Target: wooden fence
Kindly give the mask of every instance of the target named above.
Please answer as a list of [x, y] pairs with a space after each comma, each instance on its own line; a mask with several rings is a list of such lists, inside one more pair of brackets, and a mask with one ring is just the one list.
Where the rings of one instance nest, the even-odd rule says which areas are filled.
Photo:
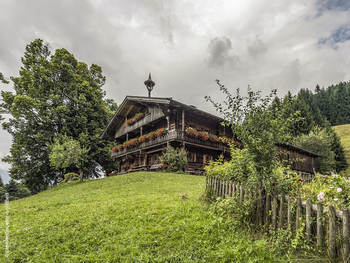
[[[305, 229], [303, 229], [307, 243], [314, 244], [321, 248], [327, 249], [331, 257], [341, 257], [344, 262], [350, 262], [349, 255], [350, 257], [349, 235], [350, 237], [349, 222], [350, 216], [347, 208], [341, 211], [336, 209], [332, 206], [326, 207], [320, 202], [313, 204], [310, 199], [302, 201], [300, 197], [295, 199], [285, 196], [284, 192], [277, 193], [265, 196], [264, 200], [260, 200], [262, 205], [261, 207], [262, 211], [256, 211], [262, 215], [262, 220], [258, 220], [258, 224], [264, 224], [270, 229], [278, 230], [281, 229], [289, 229], [295, 237], [297, 230], [301, 227], [300, 223], [305, 220]], [[236, 195], [242, 203], [244, 196], [250, 191], [240, 185], [230, 181], [208, 176], [207, 174], [206, 179], [206, 188], [212, 189], [217, 197], [228, 198]], [[291, 209], [293, 205], [295, 209]]]

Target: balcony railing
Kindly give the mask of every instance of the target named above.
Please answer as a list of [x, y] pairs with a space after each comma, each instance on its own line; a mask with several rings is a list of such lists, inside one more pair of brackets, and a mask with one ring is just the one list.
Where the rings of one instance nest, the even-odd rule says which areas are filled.
[[116, 157], [141, 150], [156, 146], [163, 144], [167, 142], [175, 141], [179, 141], [204, 146], [219, 150], [222, 150], [229, 151], [230, 149], [227, 145], [221, 142], [218, 142], [204, 141], [200, 139], [187, 136], [185, 132], [177, 130], [170, 130], [166, 135], [158, 137], [153, 140], [145, 142], [143, 142], [140, 144], [131, 148], [125, 148], [122, 150], [110, 153], [112, 157]]

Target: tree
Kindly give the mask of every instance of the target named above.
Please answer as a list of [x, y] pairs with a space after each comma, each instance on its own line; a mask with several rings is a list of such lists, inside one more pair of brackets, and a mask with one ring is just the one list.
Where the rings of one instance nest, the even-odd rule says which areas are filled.
[[5, 84], [8, 84], [10, 82], [4, 77], [3, 73], [0, 72], [0, 81]]
[[336, 168], [334, 156], [336, 156], [332, 150], [332, 139], [328, 133], [326, 129], [322, 129], [316, 126], [309, 134], [303, 134], [295, 139], [293, 143], [297, 146], [317, 154], [321, 155], [322, 157], [316, 159], [316, 170], [321, 173], [328, 174]]
[[5, 202], [5, 193], [8, 193], [9, 195], [9, 201], [16, 200], [26, 197], [30, 196], [31, 195], [30, 190], [21, 183], [19, 183], [11, 179], [8, 184], [5, 184], [2, 188], [0, 185], [0, 202]]
[[43, 40], [38, 39], [27, 45], [22, 60], [22, 66], [18, 77], [11, 77], [13, 84], [14, 92], [0, 92], [3, 101], [0, 105], [0, 110], [12, 115], [8, 122], [3, 122], [3, 128], [9, 132], [14, 139], [9, 154], [3, 160], [13, 165], [10, 171], [12, 179], [22, 180], [33, 193], [46, 189], [51, 184], [59, 182], [63, 177], [63, 173], [50, 165], [49, 155], [51, 146], [58, 135], [64, 134], [78, 141], [82, 147], [89, 148], [88, 161], [86, 165], [86, 171], [84, 175], [89, 178], [99, 176], [101, 170], [110, 169], [114, 163], [110, 156], [111, 142], [101, 140], [99, 137], [113, 113], [109, 109], [104, 100], [105, 93], [102, 89], [105, 79], [99, 66], [94, 64], [89, 67], [84, 63], [77, 61], [73, 55], [64, 49], [57, 49], [52, 56], [49, 44], [44, 44]]
[[59, 139], [55, 140], [50, 156], [50, 161], [52, 166], [53, 166], [57, 169], [67, 168], [73, 165], [79, 170], [80, 180], [83, 183], [83, 168], [87, 163], [88, 159], [88, 155], [89, 149], [87, 148], [81, 147], [79, 142], [73, 139], [66, 136], [62, 136], [60, 140]]
[[347, 162], [345, 154], [344, 146], [342, 145], [339, 137], [335, 131], [332, 127], [328, 126], [326, 129], [328, 135], [331, 141], [331, 149], [334, 154], [334, 158], [335, 164], [334, 168], [336, 172], [340, 172], [346, 169], [348, 165]]
[[169, 172], [184, 171], [185, 166], [187, 163], [187, 151], [183, 149], [176, 148], [176, 149], [171, 146], [169, 146], [164, 153], [160, 158], [160, 159], [163, 163], [163, 167]]
[[257, 187], [262, 190], [264, 188], [271, 192], [276, 186], [276, 176], [275, 171], [282, 166], [279, 160], [277, 149], [277, 143], [286, 143], [291, 141], [290, 131], [289, 133], [290, 124], [297, 119], [295, 114], [289, 114], [288, 119], [286, 117], [290, 104], [288, 100], [282, 101], [278, 107], [271, 105], [275, 102], [276, 90], [272, 90], [268, 96], [262, 97], [260, 91], [255, 92], [248, 86], [248, 96], [242, 96], [238, 88], [236, 92], [236, 96], [233, 96], [226, 87], [217, 80], [220, 89], [226, 96], [225, 107], [220, 103], [214, 102], [211, 98], [206, 96], [206, 100], [212, 102], [217, 111], [221, 113], [237, 138], [243, 145], [247, 152], [245, 156], [249, 157], [252, 167], [253, 174], [249, 175], [255, 178], [256, 185], [249, 187]]

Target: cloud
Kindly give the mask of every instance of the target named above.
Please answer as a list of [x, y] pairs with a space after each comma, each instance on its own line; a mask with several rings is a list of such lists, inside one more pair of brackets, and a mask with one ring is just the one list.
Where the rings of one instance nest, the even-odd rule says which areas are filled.
[[347, 0], [318, 0], [316, 5], [319, 12], [330, 11], [345, 11], [350, 10], [350, 2]]
[[343, 43], [350, 40], [350, 26], [346, 24], [345, 24], [333, 30], [330, 36], [326, 38], [323, 38], [319, 39], [318, 44], [321, 45], [328, 45], [332, 47], [333, 49], [337, 50], [339, 47], [338, 43]]
[[255, 59], [259, 56], [263, 54], [267, 51], [267, 49], [265, 45], [261, 39], [259, 39], [259, 36], [256, 36], [256, 37], [252, 44], [247, 46], [247, 48], [249, 55], [253, 57]]
[[220, 38], [218, 37], [214, 37], [216, 38], [210, 40], [207, 50], [209, 54], [209, 56], [206, 62], [209, 67], [217, 68], [217, 67], [221, 68], [225, 66], [234, 67], [238, 62], [239, 64], [239, 57], [235, 55], [231, 55], [232, 45], [230, 39], [224, 36]]

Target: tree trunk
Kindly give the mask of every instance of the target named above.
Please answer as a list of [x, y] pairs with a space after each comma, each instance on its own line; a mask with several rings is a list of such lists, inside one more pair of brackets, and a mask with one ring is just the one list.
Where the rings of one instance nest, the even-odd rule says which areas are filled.
[[83, 182], [83, 170], [81, 169], [79, 169], [80, 178], [80, 182]]

